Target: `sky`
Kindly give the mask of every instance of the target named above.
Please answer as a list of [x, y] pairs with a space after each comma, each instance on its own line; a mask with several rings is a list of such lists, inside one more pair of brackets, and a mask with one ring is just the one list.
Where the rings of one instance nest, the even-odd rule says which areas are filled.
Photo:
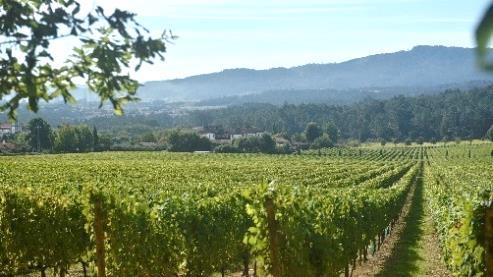
[[140, 22], [158, 36], [164, 30], [170, 30], [180, 38], [168, 45], [165, 62], [158, 62], [151, 66], [145, 66], [134, 75], [139, 81], [164, 80], [220, 71], [231, 68], [241, 68], [264, 69], [276, 67], [289, 67], [312, 63], [332, 63], [379, 53], [392, 52], [411, 49], [414, 45], [437, 45], [470, 47], [474, 46], [473, 33], [476, 25], [490, 1], [486, 0], [295, 0], [113, 0], [84, 0], [87, 6], [99, 5], [110, 11], [116, 7], [137, 13]]

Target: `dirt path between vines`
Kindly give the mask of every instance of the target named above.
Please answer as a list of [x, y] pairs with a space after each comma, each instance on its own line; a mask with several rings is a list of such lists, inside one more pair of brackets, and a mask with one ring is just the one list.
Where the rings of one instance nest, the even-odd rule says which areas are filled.
[[382, 247], [375, 255], [369, 258], [368, 262], [355, 269], [352, 276], [438, 276], [450, 276], [441, 258], [441, 252], [433, 228], [431, 220], [425, 209], [422, 179], [418, 178], [414, 187], [410, 193], [403, 209], [402, 215], [399, 219], [391, 235], [387, 238]]

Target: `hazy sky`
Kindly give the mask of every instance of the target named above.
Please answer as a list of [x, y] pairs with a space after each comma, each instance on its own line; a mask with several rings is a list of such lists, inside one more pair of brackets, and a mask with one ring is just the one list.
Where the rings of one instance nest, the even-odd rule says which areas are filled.
[[338, 62], [371, 54], [409, 49], [416, 45], [473, 46], [473, 29], [490, 0], [307, 0], [300, 1], [290, 0], [142, 0], [83, 0], [110, 9], [116, 6], [136, 12], [144, 25], [157, 34], [167, 28], [180, 37], [168, 49], [165, 62], [145, 67], [135, 76], [142, 81], [168, 79], [218, 71], [228, 68], [238, 68], [242, 67], [260, 69], [275, 67], [287, 67], [311, 63]]

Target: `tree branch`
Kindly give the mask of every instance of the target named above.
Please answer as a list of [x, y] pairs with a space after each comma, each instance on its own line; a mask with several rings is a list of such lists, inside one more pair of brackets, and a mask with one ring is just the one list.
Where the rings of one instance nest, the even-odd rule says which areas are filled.
[[[0, 42], [0, 45], [13, 44], [19, 44], [22, 42], [27, 42], [33, 40], [29, 38], [24, 38], [26, 39], [20, 39], [5, 41]], [[54, 37], [46, 38], [46, 40], [53, 41], [59, 39], [68, 37], [72, 36], [76, 36], [77, 35], [69, 34], [65, 34], [60, 36]]]

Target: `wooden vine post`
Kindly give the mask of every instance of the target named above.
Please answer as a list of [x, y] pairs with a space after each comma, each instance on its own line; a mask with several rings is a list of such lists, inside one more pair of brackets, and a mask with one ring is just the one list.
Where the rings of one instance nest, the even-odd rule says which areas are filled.
[[105, 220], [102, 201], [101, 197], [96, 197], [94, 204], [94, 229], [96, 248], [96, 255], [97, 277], [106, 277], [105, 268], [105, 236], [104, 232]]
[[267, 215], [267, 223], [269, 244], [270, 258], [272, 264], [271, 273], [273, 277], [282, 277], [283, 275], [281, 261], [279, 239], [278, 228], [278, 224], [275, 218], [275, 205], [273, 200], [271, 196], [267, 196], [265, 200], [265, 204], [264, 204]]
[[492, 207], [488, 207], [486, 208], [485, 217], [485, 252], [486, 276], [493, 276], [493, 209]]

